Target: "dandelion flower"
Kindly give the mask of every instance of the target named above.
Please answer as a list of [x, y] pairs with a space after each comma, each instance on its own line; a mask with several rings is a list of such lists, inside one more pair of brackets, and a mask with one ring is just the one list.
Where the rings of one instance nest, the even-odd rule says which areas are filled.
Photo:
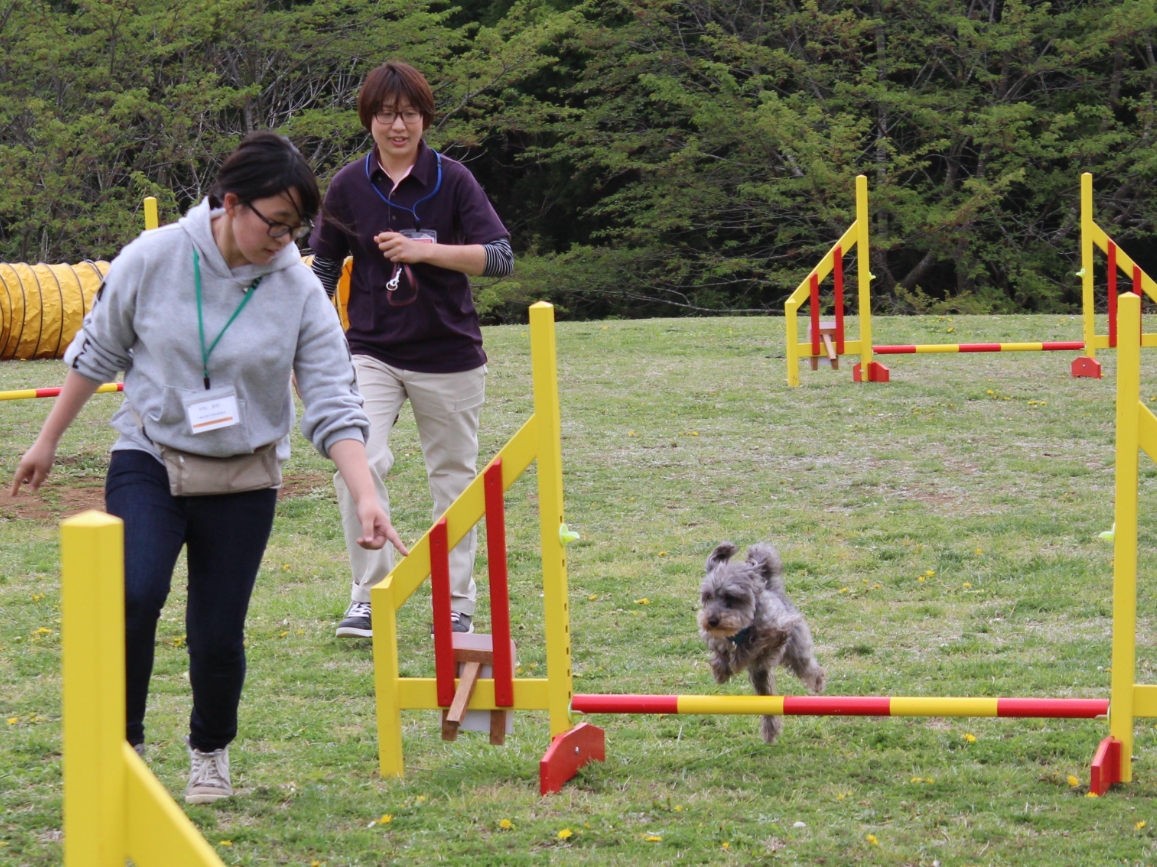
[[983, 550], [978, 547], [975, 549], [975, 553], [978, 557], [979, 556], [983, 554]]
[[1135, 823], [1135, 829], [1139, 831], [1146, 827], [1147, 822], [1143, 821], [1139, 821]]
[[633, 430], [629, 430], [628, 432], [628, 436], [632, 437], [636, 436], [636, 432]]
[[1086, 793], [1086, 797], [1091, 798], [1095, 798], [1099, 797], [1096, 792], [1090, 791]]
[[969, 582], [964, 582], [963, 584], [963, 588], [967, 589], [971, 589], [973, 585]]
[[931, 569], [927, 570], [926, 569], [925, 575], [928, 577], [933, 577], [936, 575], [936, 571]]
[[310, 867], [321, 867], [322, 863], [321, 861], [317, 860], [312, 860], [311, 863]]
[[975, 735], [971, 733], [966, 733], [962, 736], [964, 740], [969, 743], [975, 743], [977, 739]]
[[658, 556], [665, 557], [667, 556], [667, 552], [665, 551], [660, 551], [658, 555]]
[[642, 605], [649, 605], [649, 599], [645, 597], [635, 600], [635, 604]]
[[721, 844], [721, 849], [724, 851], [729, 851], [730, 847], [730, 843], [726, 841]]
[[232, 840], [221, 840], [218, 845], [225, 847], [232, 847], [233, 845]]
[[684, 810], [683, 809], [682, 805], [675, 805], [673, 809], [677, 812], [681, 812]]
[[921, 777], [916, 776], [911, 778], [910, 782], [913, 783], [920, 783], [923, 781]]
[[39, 635], [44, 635], [51, 634], [51, 630], [45, 627], [41, 627], [35, 630], [34, 634]]
[[508, 818], [504, 818], [499, 821], [498, 825], [501, 830], [510, 830], [514, 827], [512, 821]]
[[873, 834], [867, 834], [865, 839], [869, 844], [874, 846], [878, 846], [879, 844], [878, 838]]
[[423, 795], [418, 795], [415, 799], [416, 803], [422, 804], [427, 800], [427, 796]]
[[564, 828], [558, 832], [557, 837], [561, 840], [566, 840], [573, 836], [573, 831], [568, 828]]
[[1067, 781], [1070, 787], [1075, 787], [1079, 785], [1079, 781], [1078, 778], [1072, 775], [1067, 776]]
[[16, 725], [19, 721], [19, 717], [9, 717], [6, 721], [9, 726]]
[[393, 818], [392, 814], [383, 814], [378, 821], [380, 825], [381, 824], [387, 824], [391, 823]]
[[987, 391], [987, 395], [992, 396], [994, 395], [994, 391], [990, 389], [988, 390]]
[[845, 594], [849, 592], [849, 590], [847, 587], [843, 587], [838, 591], [842, 594]]
[[654, 834], [649, 834], [644, 837], [645, 842], [651, 842], [653, 843], [662, 842], [662, 836]]
[[921, 583], [925, 583], [927, 579], [926, 576], [922, 575], [917, 577], [917, 581]]

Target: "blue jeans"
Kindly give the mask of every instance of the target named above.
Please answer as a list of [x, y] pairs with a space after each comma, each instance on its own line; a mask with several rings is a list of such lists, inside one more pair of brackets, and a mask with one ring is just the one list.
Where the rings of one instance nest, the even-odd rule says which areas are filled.
[[186, 625], [193, 703], [190, 724], [190, 744], [201, 751], [212, 751], [228, 745], [237, 734], [237, 712], [245, 676], [244, 627], [249, 601], [272, 525], [277, 497], [276, 489], [213, 496], [172, 497], [165, 468], [154, 456], [140, 450], [113, 451], [105, 487], [106, 511], [124, 520], [126, 661], [126, 737], [130, 744], [143, 744], [145, 707], [153, 664], [157, 621], [170, 589], [172, 573], [182, 546], [187, 546], [188, 582]]

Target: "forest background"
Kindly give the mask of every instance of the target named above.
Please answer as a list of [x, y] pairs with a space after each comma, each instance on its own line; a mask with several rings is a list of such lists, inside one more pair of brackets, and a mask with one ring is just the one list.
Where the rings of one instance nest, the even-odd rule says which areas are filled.
[[477, 282], [476, 302], [488, 322], [517, 321], [530, 300], [548, 298], [569, 318], [781, 311], [783, 300], [853, 219], [853, 177], [865, 173], [870, 183], [874, 303], [885, 312], [1060, 312], [1078, 307], [1079, 173], [1094, 172], [1098, 221], [1151, 273], [1155, 273], [1157, 121], [1157, 0], [464, 0], [205, 0], [183, 4], [162, 0], [0, 0], [0, 262], [108, 259], [141, 229], [141, 198], [156, 195], [166, 222], [203, 197], [223, 156], [250, 130], [272, 128], [293, 138], [324, 181], [369, 147], [353, 106], [364, 73], [389, 58], [403, 58], [424, 71], [434, 87], [440, 114], [427, 137], [432, 145], [469, 164], [512, 232], [518, 262], [514, 278]]

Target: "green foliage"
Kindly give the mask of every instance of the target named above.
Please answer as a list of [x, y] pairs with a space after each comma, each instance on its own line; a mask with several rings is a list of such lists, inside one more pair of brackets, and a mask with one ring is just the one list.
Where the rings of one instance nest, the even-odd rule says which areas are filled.
[[1157, 271], [1154, 254], [1157, 96], [1156, 8], [1140, 0], [789, 0], [469, 0], [453, 8], [438, 0], [220, 0], [207, 4], [143, 2], [12, 0], [0, 12], [0, 261], [63, 260], [110, 256], [140, 229], [140, 197], [156, 193], [169, 220], [203, 195], [222, 156], [250, 129], [274, 128], [294, 137], [324, 179], [368, 145], [353, 108], [363, 73], [388, 57], [401, 56], [420, 66], [434, 85], [440, 113], [429, 140], [472, 167], [510, 228], [523, 266], [513, 281], [478, 287], [479, 304], [494, 322], [520, 317], [526, 298], [549, 297], [576, 318], [775, 310], [852, 220], [854, 175], [869, 175], [875, 299], [882, 309], [898, 312], [1069, 311], [1077, 302], [1078, 176], [1095, 173], [1098, 221], [1148, 270]]

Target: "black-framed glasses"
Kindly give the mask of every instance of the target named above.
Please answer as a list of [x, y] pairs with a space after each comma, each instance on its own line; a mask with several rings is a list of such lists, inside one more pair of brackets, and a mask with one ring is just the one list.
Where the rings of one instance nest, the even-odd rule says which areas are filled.
[[417, 123], [422, 117], [421, 112], [415, 109], [406, 109], [400, 112], [396, 112], [392, 110], [382, 109], [374, 113], [375, 119], [380, 123], [384, 125], [392, 125], [395, 119], [400, 116], [405, 124], [410, 125]]
[[313, 228], [312, 222], [308, 220], [295, 226], [268, 219], [255, 208], [252, 203], [247, 203], [247, 207], [263, 221], [268, 227], [267, 234], [273, 238], [279, 238], [289, 233], [294, 241], [299, 240], [309, 234]]

